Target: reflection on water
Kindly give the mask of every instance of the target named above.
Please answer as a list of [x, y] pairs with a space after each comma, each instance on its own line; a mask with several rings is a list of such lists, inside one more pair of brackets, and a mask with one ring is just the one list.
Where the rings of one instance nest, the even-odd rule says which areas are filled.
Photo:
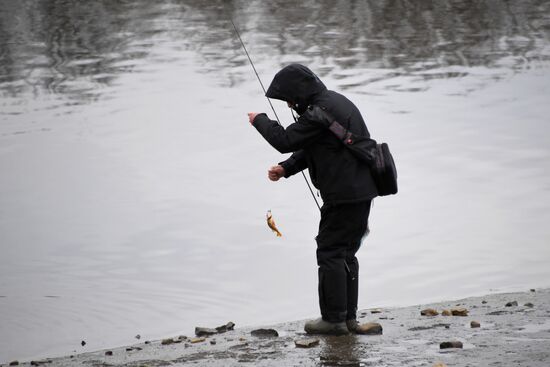
[[[371, 235], [359, 255], [362, 263], [360, 307], [406, 304], [479, 294], [495, 288], [549, 286], [540, 279], [548, 279], [550, 200], [548, 103], [550, 54], [550, 1], [458, 0], [426, 1], [277, 1], [178, 0], [162, 1], [3, 0], [0, 9], [0, 284], [0, 361], [72, 353], [132, 343], [136, 334], [151, 339], [191, 332], [195, 326], [221, 325], [231, 319], [239, 325], [268, 324], [317, 314], [314, 244], [318, 213], [300, 179], [273, 185], [265, 180], [265, 168], [281, 159], [246, 124], [247, 110], [267, 107], [229, 19], [235, 21], [265, 84], [280, 66], [293, 62], [307, 63], [331, 89], [343, 91], [363, 110], [373, 136], [390, 141], [400, 169], [400, 195], [375, 202]], [[327, 345], [321, 352], [321, 364], [363, 361], [352, 345]], [[275, 240], [263, 222], [266, 209], [272, 209], [286, 237]]]
[[[548, 15], [550, 6], [548, 1], [533, 0], [522, 2], [494, 1], [357, 1], [347, 2], [305, 1], [298, 4], [286, 1], [263, 2], [225, 1], [171, 1], [158, 4], [140, 0], [128, 1], [11, 1], [5, 0], [0, 11], [0, 90], [4, 96], [21, 96], [30, 94], [53, 93], [81, 103], [94, 101], [106, 92], [105, 87], [115, 83], [117, 75], [133, 72], [154, 46], [161, 42], [170, 43], [174, 47], [195, 51], [201, 57], [202, 73], [217, 73], [221, 85], [235, 86], [249, 77], [249, 70], [241, 68], [246, 62], [229, 22], [232, 18], [239, 26], [257, 62], [280, 66], [293, 61], [316, 65], [321, 75], [329, 75], [337, 80], [342, 89], [361, 90], [373, 83], [402, 76], [418, 79], [455, 78], [465, 76], [475, 67], [501, 68], [519, 70], [530, 67], [533, 62], [544, 62], [550, 59], [547, 40], [550, 29]], [[408, 86], [389, 84], [388, 89], [402, 90]], [[360, 72], [373, 69], [379, 72], [362, 76]]]
[[324, 339], [325, 343], [322, 345], [322, 349], [320, 352], [320, 366], [327, 367], [343, 366], [356, 367], [366, 366], [366, 364], [362, 362], [366, 356], [362, 343], [357, 342], [357, 337], [353, 335], [348, 337], [328, 337]]

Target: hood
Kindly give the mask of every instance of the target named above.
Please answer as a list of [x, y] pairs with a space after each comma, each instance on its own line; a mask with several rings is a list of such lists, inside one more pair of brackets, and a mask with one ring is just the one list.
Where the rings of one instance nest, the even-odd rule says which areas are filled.
[[294, 103], [293, 108], [300, 114], [304, 113], [314, 96], [327, 89], [318, 77], [308, 68], [299, 64], [290, 64], [279, 71], [275, 76], [266, 93], [266, 97]]

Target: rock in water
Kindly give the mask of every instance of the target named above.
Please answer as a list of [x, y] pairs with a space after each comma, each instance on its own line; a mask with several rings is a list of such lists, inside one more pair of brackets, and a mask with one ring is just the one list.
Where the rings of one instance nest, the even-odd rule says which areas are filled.
[[86, 343], [83, 339], [81, 342], [81, 346], [85, 346], [86, 344]]
[[443, 310], [442, 312], [442, 316], [451, 316], [452, 314], [450, 310]]
[[379, 323], [369, 322], [371, 323], [359, 324], [356, 330], [357, 335], [358, 334], [367, 335], [380, 335], [383, 333], [383, 329], [381, 325]]
[[298, 339], [300, 340], [295, 340], [295, 346], [299, 348], [310, 348], [319, 345], [320, 340], [318, 339]]
[[471, 324], [471, 328], [478, 328], [480, 327], [480, 323], [476, 321], [471, 321], [470, 326]]
[[257, 337], [278, 337], [279, 335], [277, 331], [273, 329], [258, 329], [251, 331], [251, 335]]
[[438, 311], [434, 310], [436, 309], [426, 308], [428, 309], [421, 310], [421, 315], [424, 316], [435, 316], [439, 315]]
[[513, 302], [509, 302], [505, 304], [505, 307], [511, 307], [518, 306], [518, 302], [516, 301], [511, 301]]
[[449, 342], [444, 342], [440, 343], [440, 349], [457, 348], [463, 348], [463, 343], [459, 341], [447, 341]]
[[197, 327], [196, 326], [195, 331], [196, 336], [200, 337], [203, 336], [207, 336], [216, 334], [219, 332], [215, 329], [202, 327]]
[[468, 316], [468, 311], [467, 309], [462, 307], [457, 307], [459, 308], [455, 308], [451, 309], [451, 314], [454, 316]]

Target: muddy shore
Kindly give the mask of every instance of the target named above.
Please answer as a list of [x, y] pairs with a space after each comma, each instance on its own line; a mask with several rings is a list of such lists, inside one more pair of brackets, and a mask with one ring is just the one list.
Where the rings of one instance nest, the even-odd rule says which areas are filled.
[[[385, 308], [373, 310], [362, 310], [359, 314], [361, 322], [377, 322], [383, 326], [383, 335], [354, 335], [334, 337], [324, 336], [312, 338], [303, 332], [304, 321], [299, 321], [261, 327], [276, 330], [278, 336], [257, 337], [253, 332], [256, 328], [239, 328], [237, 319], [235, 329], [197, 339], [195, 335], [178, 336], [156, 341], [146, 341], [130, 346], [38, 361], [11, 361], [0, 366], [17, 365], [70, 366], [133, 366], [231, 366], [235, 365], [270, 366], [434, 366], [440, 363], [449, 366], [550, 366], [550, 289], [538, 289], [520, 293], [506, 293], [400, 308]], [[318, 339], [318, 343], [308, 348], [298, 348], [295, 341]], [[443, 316], [442, 312], [466, 308], [467, 316]], [[439, 314], [435, 316], [422, 316], [421, 311], [432, 308]], [[449, 348], [441, 349], [445, 342], [457, 342]], [[198, 325], [214, 327], [216, 325]]]

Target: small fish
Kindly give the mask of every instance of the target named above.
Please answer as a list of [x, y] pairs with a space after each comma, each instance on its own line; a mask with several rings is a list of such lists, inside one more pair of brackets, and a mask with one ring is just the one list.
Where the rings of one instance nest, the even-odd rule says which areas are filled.
[[268, 225], [271, 230], [276, 233], [277, 237], [282, 237], [282, 235], [280, 231], [278, 230], [272, 217], [271, 210], [268, 210], [266, 216]]

